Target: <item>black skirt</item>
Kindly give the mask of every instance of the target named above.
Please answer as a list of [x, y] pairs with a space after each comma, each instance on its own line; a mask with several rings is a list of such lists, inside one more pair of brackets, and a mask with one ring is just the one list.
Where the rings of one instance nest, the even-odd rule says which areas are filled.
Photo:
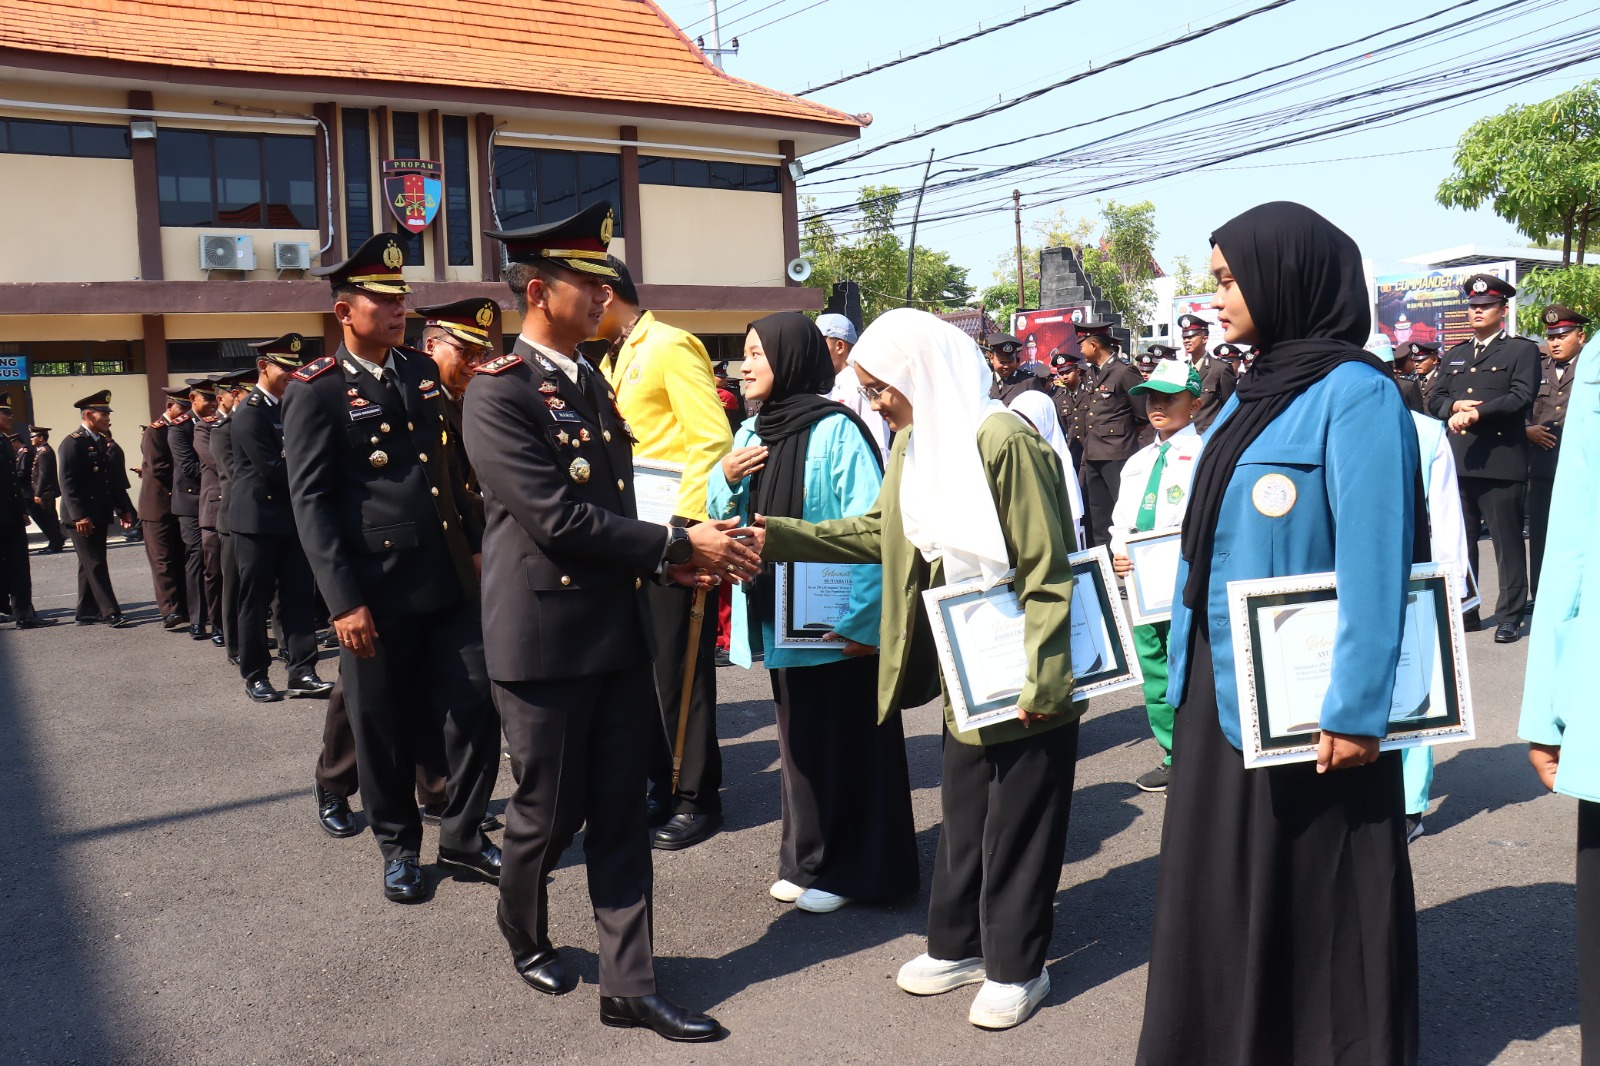
[[1386, 753], [1369, 766], [1317, 775], [1314, 762], [1250, 770], [1220, 730], [1210, 649], [1202, 633], [1195, 643], [1186, 701], [1177, 715], [1172, 776], [1166, 800], [1145, 1011], [1137, 1062], [1142, 1066], [1324, 1066], [1409, 1066], [1417, 1061], [1418, 1011], [1415, 904], [1404, 829], [1402, 770], [1398, 751]]
[[773, 671], [781, 761], [782, 795], [782, 829], [779, 876], [803, 888], [815, 888], [855, 900], [889, 901], [917, 892], [920, 876], [902, 722], [898, 715], [881, 725], [877, 721], [877, 657], [867, 657]]

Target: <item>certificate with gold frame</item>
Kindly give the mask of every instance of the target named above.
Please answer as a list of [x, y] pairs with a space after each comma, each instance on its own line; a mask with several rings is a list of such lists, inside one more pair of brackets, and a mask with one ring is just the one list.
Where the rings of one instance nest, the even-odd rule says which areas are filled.
[[[1320, 735], [1318, 727], [1323, 701], [1331, 683], [1338, 608], [1334, 573], [1317, 574], [1227, 583], [1244, 760], [1246, 768], [1314, 760]], [[1414, 565], [1406, 592], [1406, 614], [1391, 698], [1387, 737], [1380, 742], [1381, 750], [1473, 740], [1475, 731], [1457, 579], [1452, 568], [1435, 562]]]

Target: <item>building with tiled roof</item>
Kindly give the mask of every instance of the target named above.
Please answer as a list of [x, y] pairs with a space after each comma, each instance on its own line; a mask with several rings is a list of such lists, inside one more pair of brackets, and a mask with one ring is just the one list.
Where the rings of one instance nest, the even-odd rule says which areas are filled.
[[[508, 336], [521, 327], [499, 275], [499, 248], [480, 231], [545, 222], [604, 198], [617, 207], [615, 252], [630, 265], [646, 305], [730, 355], [752, 314], [821, 307], [821, 293], [788, 282], [784, 265], [799, 254], [796, 197], [788, 161], [856, 137], [866, 120], [729, 76], [714, 67], [650, 0], [460, 0], [434, 5], [405, 0], [0, 0], [0, 180], [14, 206], [0, 271], [0, 382], [29, 422], [72, 424], [70, 400], [102, 387], [151, 398], [170, 380], [247, 363], [244, 342], [292, 331], [337, 344], [325, 284], [308, 277], [307, 268], [340, 258], [379, 228], [407, 233], [409, 279], [418, 305], [487, 294], [502, 302]], [[440, 163], [427, 226], [410, 234], [384, 192], [387, 161]]]

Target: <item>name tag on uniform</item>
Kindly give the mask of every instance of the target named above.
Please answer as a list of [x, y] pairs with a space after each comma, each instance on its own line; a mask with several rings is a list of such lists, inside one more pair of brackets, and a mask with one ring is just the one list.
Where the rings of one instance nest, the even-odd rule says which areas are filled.
[[581, 423], [583, 420], [579, 414], [570, 410], [557, 410], [553, 409], [549, 412], [555, 420], [559, 422], [564, 422]]
[[358, 420], [374, 416], [380, 415], [384, 412], [381, 407], [375, 405], [372, 405], [360, 408], [354, 408], [349, 411], [350, 420]]
[[1447, 365], [1454, 367], [1465, 365], [1465, 359], [1461, 360], [1452, 361]]

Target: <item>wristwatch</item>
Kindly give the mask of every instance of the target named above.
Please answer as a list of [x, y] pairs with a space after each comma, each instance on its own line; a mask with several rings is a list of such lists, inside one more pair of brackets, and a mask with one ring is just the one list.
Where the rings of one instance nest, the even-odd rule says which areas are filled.
[[665, 561], [671, 565], [680, 565], [688, 562], [693, 555], [693, 547], [686, 529], [676, 526], [670, 527], [668, 543], [664, 555]]

